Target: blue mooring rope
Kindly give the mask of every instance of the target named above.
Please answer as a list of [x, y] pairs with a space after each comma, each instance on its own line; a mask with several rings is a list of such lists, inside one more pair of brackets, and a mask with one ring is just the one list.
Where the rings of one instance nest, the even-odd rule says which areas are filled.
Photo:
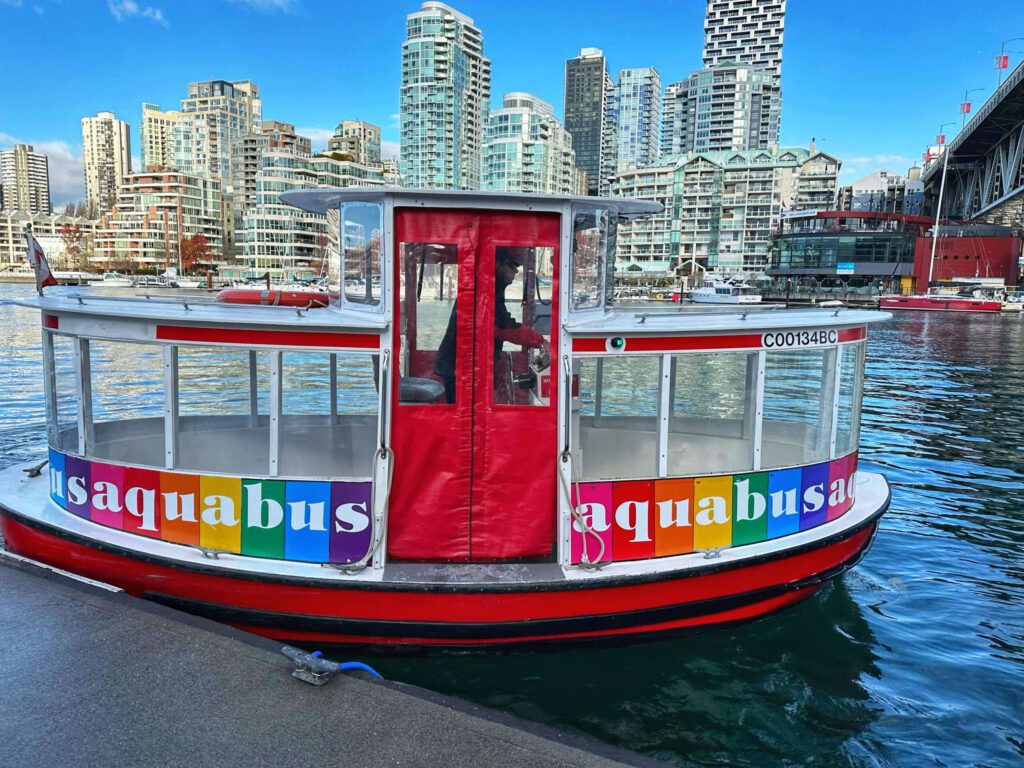
[[[383, 679], [382, 675], [365, 663], [357, 661], [348, 661], [339, 663], [339, 669], [343, 671], [356, 670], [362, 670], [379, 678]], [[309, 655], [314, 658], [323, 658], [323, 653], [318, 650], [313, 652]]]

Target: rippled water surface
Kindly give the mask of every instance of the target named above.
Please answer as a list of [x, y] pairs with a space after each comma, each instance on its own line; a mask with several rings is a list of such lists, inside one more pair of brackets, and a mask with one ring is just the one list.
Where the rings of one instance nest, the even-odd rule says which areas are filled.
[[[842, 579], [793, 609], [736, 629], [635, 646], [516, 655], [372, 659], [384, 675], [467, 698], [570, 731], [577, 731], [681, 765], [1007, 766], [1024, 764], [1024, 318], [906, 313], [870, 331], [861, 468], [886, 473], [893, 487], [892, 507], [867, 558]], [[0, 465], [42, 457], [44, 434], [38, 316], [10, 304], [10, 298], [31, 292], [29, 285], [0, 285]]]

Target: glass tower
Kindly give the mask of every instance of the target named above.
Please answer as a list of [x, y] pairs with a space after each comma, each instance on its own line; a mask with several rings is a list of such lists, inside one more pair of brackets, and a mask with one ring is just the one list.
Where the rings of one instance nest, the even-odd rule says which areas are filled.
[[400, 96], [401, 146], [401, 173], [407, 187], [441, 189], [478, 189], [480, 185], [481, 149], [489, 111], [490, 87], [490, 60], [483, 56], [483, 35], [470, 18], [441, 2], [424, 2], [420, 10], [407, 16], [407, 39], [403, 44], [402, 81]]
[[571, 135], [577, 167], [586, 173], [588, 193], [592, 195], [607, 193], [608, 179], [615, 169], [614, 88], [602, 51], [596, 48], [583, 48], [577, 57], [567, 60], [565, 69], [564, 108], [565, 129]]
[[502, 108], [494, 111], [490, 117], [486, 143], [483, 149], [483, 190], [552, 194], [570, 194], [574, 192], [575, 176], [575, 164], [571, 138], [555, 118], [550, 104], [528, 93], [514, 92], [505, 95]]
[[657, 161], [659, 150], [661, 80], [656, 68], [634, 68], [620, 70], [618, 83], [615, 89], [616, 172], [649, 165]]

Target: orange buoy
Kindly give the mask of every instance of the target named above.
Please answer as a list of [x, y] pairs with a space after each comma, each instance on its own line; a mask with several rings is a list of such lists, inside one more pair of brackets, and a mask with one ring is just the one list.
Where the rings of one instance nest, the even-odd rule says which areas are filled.
[[329, 306], [329, 297], [327, 293], [315, 291], [250, 290], [252, 289], [224, 289], [217, 293], [215, 300], [219, 302], [249, 305], [277, 306], [315, 308]]

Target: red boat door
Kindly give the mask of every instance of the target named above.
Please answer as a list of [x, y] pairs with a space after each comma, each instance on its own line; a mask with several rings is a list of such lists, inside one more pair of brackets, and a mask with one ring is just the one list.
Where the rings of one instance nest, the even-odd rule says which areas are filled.
[[556, 360], [559, 215], [522, 212], [483, 212], [447, 210], [397, 209], [395, 213], [395, 329], [391, 440], [394, 453], [394, 476], [389, 500], [388, 549], [390, 558], [417, 561], [493, 561], [552, 556], [555, 548], [557, 407], [556, 378], [537, 374], [547, 345]]

